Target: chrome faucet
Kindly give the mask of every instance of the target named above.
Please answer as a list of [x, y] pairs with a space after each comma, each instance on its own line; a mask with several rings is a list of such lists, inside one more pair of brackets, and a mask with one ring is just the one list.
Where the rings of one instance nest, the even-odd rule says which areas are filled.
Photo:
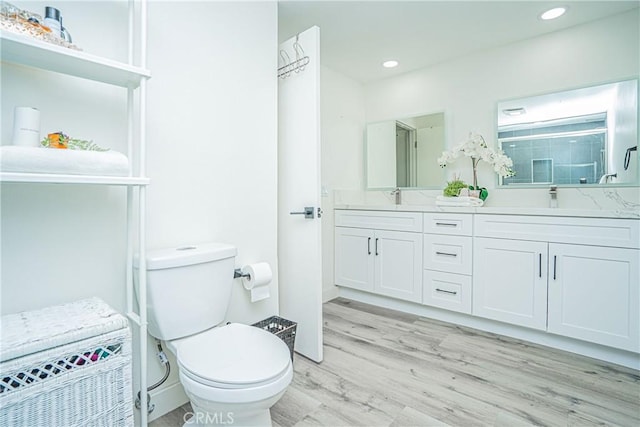
[[610, 178], [617, 178], [617, 173], [609, 173], [611, 174], [607, 174], [603, 175], [599, 181], [599, 184], [606, 184], [608, 183]]
[[549, 191], [550, 196], [549, 205], [550, 208], [557, 208], [558, 206], [558, 201], [557, 196], [558, 194], [557, 189], [557, 185], [551, 185]]
[[400, 205], [401, 203], [401, 191], [399, 187], [397, 187], [397, 188], [390, 193], [390, 194], [395, 196], [395, 203], [396, 205]]

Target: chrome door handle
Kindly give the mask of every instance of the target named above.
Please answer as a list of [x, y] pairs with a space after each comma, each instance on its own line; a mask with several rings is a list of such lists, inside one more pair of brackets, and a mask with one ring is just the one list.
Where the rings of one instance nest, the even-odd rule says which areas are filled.
[[290, 212], [291, 215], [304, 215], [305, 219], [314, 219], [314, 208], [312, 207], [304, 207], [304, 211], [300, 212]]

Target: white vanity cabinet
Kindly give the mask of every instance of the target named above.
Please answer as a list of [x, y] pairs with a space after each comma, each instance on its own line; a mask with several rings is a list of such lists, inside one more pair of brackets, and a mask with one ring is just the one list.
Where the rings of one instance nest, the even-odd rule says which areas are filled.
[[423, 304], [464, 313], [471, 313], [472, 273], [472, 214], [434, 213], [425, 213], [424, 217], [423, 284]]
[[473, 314], [479, 316], [541, 330], [635, 352], [640, 351], [640, 278], [639, 221], [626, 219], [545, 217], [502, 215], [475, 215], [474, 227]]
[[422, 213], [352, 210], [335, 210], [335, 281], [337, 285], [374, 293], [399, 299], [416, 302], [422, 302], [421, 274], [422, 270]]

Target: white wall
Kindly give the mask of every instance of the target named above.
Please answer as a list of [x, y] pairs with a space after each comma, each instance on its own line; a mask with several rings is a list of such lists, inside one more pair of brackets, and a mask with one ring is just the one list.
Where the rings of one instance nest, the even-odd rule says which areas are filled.
[[[277, 8], [274, 2], [151, 2], [149, 6], [149, 27], [148, 66], [153, 74], [148, 86], [148, 191], [148, 249], [210, 241], [227, 242], [238, 246], [237, 266], [261, 260], [269, 262], [274, 272], [270, 299], [252, 305], [239, 280], [235, 280], [228, 320], [250, 323], [278, 313], [277, 228]], [[120, 188], [17, 184], [2, 184], [2, 313], [9, 313], [69, 301], [92, 295], [100, 296], [117, 309], [124, 310], [125, 191]], [[63, 76], [2, 64], [2, 145], [10, 143], [13, 105], [32, 105], [42, 110], [42, 133], [59, 130], [119, 150], [126, 150], [126, 91]], [[75, 42], [86, 51], [126, 61], [127, 2], [50, 2], [45, 3], [60, 8]], [[152, 418], [184, 402], [180, 387], [172, 387], [169, 393], [151, 393], [157, 408]], [[149, 383], [162, 376], [151, 344], [149, 362]], [[44, 11], [45, 2], [36, 4], [15, 1], [16, 6]], [[174, 369], [167, 385], [178, 384]]]
[[[465, 139], [470, 130], [482, 134], [489, 143], [495, 145], [495, 105], [500, 100], [533, 95], [617, 80], [638, 77], [640, 61], [639, 54], [638, 9], [606, 19], [463, 57], [459, 59], [365, 86], [366, 122], [374, 122], [394, 117], [402, 117], [422, 112], [446, 111], [447, 129], [451, 129], [447, 143], [451, 146]], [[471, 180], [471, 165], [461, 161], [448, 167], [448, 180], [454, 173], [461, 173], [464, 180]], [[487, 165], [481, 162], [479, 182], [490, 189], [496, 185], [495, 175]], [[504, 190], [514, 194], [531, 190]]]
[[[268, 261], [274, 273], [269, 299], [252, 304], [239, 279], [235, 281], [227, 320], [251, 323], [278, 313], [277, 230], [277, 50], [277, 10], [275, 2], [151, 2], [149, 10], [149, 67], [154, 75], [149, 83], [148, 110], [148, 173], [152, 183], [148, 192], [148, 247], [154, 248], [210, 241], [228, 242], [238, 247], [236, 267], [258, 261]], [[150, 369], [150, 377], [156, 378], [162, 374], [157, 368], [155, 376]]]
[[321, 157], [322, 171], [321, 175], [323, 191], [322, 208], [324, 213], [322, 220], [323, 300], [326, 301], [335, 297], [337, 293], [334, 283], [334, 211], [334, 189], [360, 189], [364, 187], [364, 158], [361, 147], [364, 140], [364, 97], [362, 85], [355, 81], [322, 65], [321, 70]]

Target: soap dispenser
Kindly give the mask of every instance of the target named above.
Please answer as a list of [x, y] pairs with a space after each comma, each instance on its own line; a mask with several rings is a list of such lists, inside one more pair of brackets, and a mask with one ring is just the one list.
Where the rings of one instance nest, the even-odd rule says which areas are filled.
[[552, 208], [556, 208], [558, 207], [557, 190], [557, 185], [551, 185], [549, 191], [550, 198], [549, 203], [549, 207]]

